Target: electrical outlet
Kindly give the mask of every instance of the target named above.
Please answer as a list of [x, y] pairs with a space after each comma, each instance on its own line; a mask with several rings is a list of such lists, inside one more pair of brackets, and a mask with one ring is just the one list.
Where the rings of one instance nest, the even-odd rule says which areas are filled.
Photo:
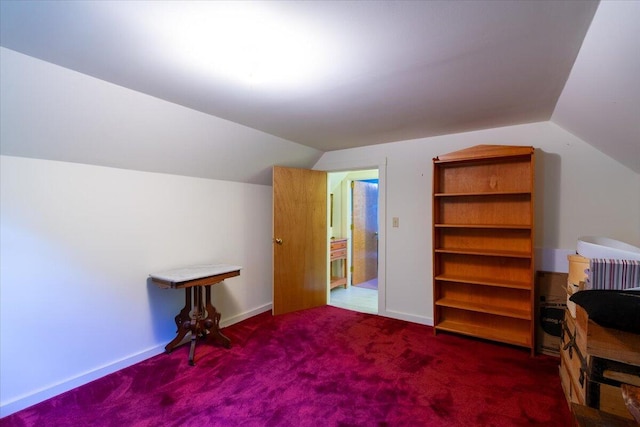
[[393, 217], [392, 220], [392, 227], [397, 228], [399, 227], [399, 218], [397, 217]]

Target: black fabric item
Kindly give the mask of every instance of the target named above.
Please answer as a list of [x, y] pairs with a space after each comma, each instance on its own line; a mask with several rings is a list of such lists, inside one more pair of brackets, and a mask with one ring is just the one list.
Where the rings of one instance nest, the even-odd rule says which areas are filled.
[[577, 292], [570, 297], [570, 301], [582, 306], [589, 316], [589, 319], [604, 327], [608, 327], [628, 332], [636, 333], [640, 334], [640, 291], [633, 291], [627, 290], [623, 291], [613, 290], [587, 290]]

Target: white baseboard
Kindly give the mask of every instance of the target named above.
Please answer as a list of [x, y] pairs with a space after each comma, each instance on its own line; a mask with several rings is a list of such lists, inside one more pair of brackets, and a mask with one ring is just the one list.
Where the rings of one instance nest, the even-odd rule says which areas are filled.
[[[165, 343], [153, 347], [97, 368], [51, 386], [37, 390], [31, 393], [23, 395], [8, 402], [2, 402], [0, 405], [0, 418], [7, 416], [65, 392], [88, 383], [112, 373], [150, 358], [164, 352]], [[220, 326], [224, 328], [269, 310], [273, 307], [270, 303], [246, 312], [227, 318], [221, 320]]]
[[535, 258], [536, 270], [541, 271], [567, 273], [568, 271], [568, 255], [575, 255], [576, 251], [574, 250], [547, 248], [535, 248]]
[[132, 365], [164, 352], [164, 345], [158, 345], [138, 353], [97, 368], [48, 387], [40, 389], [7, 402], [3, 402], [0, 406], [0, 417], [4, 417], [60, 394]]
[[421, 316], [389, 310], [385, 310], [378, 313], [381, 316], [387, 317], [410, 322], [429, 326], [433, 326], [433, 318], [429, 317]]
[[262, 313], [268, 311], [272, 309], [272, 305], [273, 304], [269, 303], [245, 312], [230, 317], [221, 319], [220, 324], [221, 328], [227, 327]]

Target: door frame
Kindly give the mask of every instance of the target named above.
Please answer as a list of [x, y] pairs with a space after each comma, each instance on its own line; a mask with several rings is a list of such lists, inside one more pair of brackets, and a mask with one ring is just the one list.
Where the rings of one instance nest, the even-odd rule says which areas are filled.
[[[362, 170], [378, 169], [378, 221], [379, 232], [378, 239], [378, 315], [386, 315], [386, 231], [387, 227], [386, 218], [386, 173], [387, 159], [385, 158], [377, 161], [360, 163], [356, 162], [347, 162], [341, 161], [324, 163], [316, 166], [314, 169], [322, 170], [328, 173], [339, 172], [356, 172]], [[327, 302], [330, 298], [330, 287], [327, 282]], [[330, 189], [327, 185], [327, 200], [329, 200], [330, 194]], [[327, 211], [327, 215], [330, 219], [330, 207], [328, 202]], [[327, 249], [329, 255], [330, 248], [328, 242]]]

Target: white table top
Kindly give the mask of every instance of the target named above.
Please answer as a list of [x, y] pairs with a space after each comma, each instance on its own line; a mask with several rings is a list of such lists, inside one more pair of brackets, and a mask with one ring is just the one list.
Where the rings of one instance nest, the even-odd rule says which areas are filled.
[[231, 272], [241, 270], [241, 266], [221, 264], [201, 264], [174, 269], [152, 274], [149, 275], [153, 279], [163, 280], [169, 282], [177, 283], [208, 277]]

